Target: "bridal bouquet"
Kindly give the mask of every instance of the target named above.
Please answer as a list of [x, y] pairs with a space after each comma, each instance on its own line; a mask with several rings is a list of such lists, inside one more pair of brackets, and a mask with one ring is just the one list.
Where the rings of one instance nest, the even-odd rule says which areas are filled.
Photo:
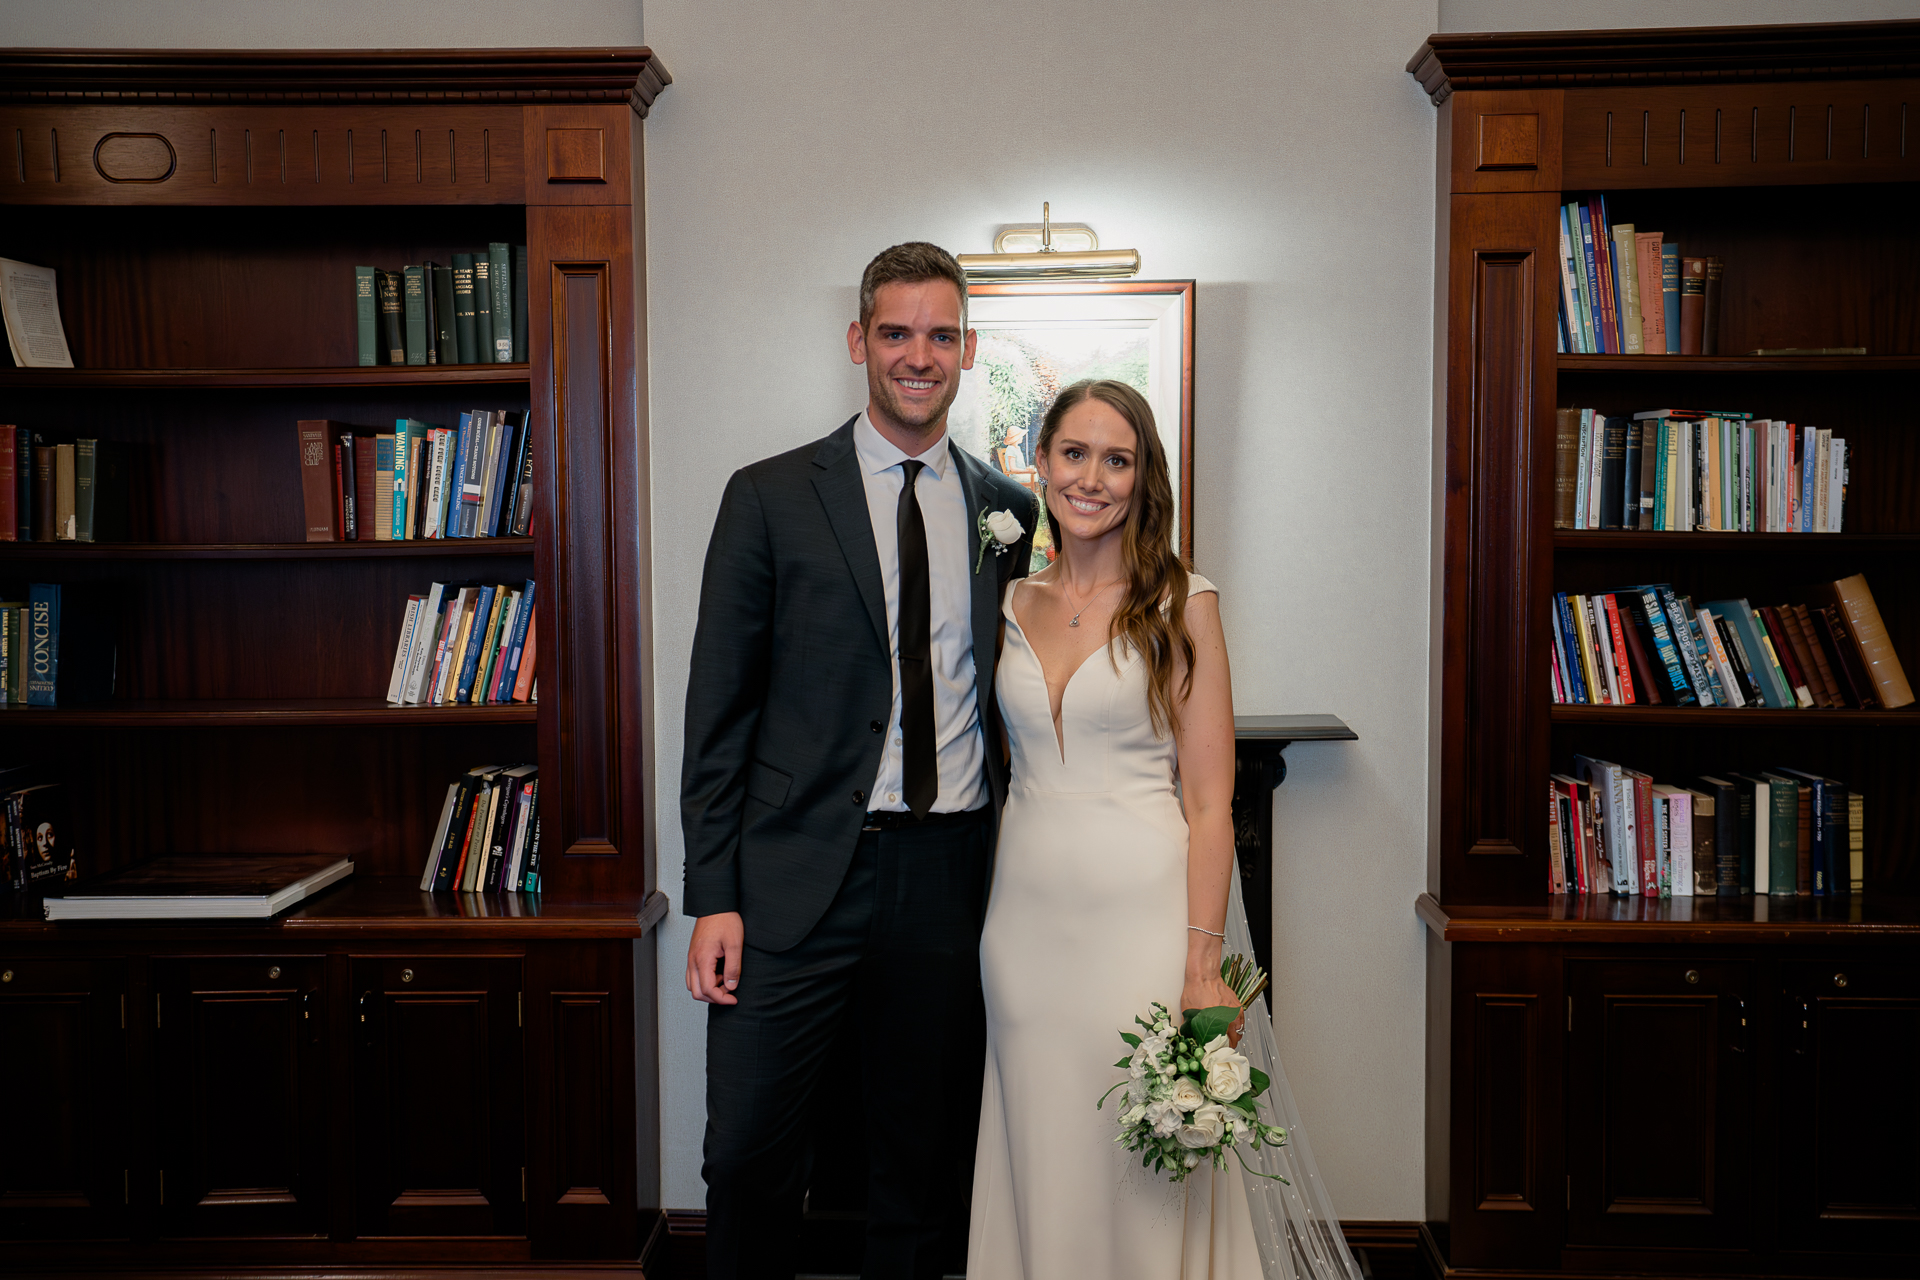
[[1166, 1006], [1154, 1002], [1147, 1016], [1134, 1019], [1147, 1034], [1119, 1033], [1132, 1052], [1114, 1064], [1130, 1073], [1095, 1105], [1100, 1109], [1115, 1090], [1121, 1090], [1118, 1145], [1142, 1153], [1141, 1165], [1165, 1172], [1178, 1183], [1205, 1160], [1224, 1168], [1229, 1150], [1247, 1167], [1239, 1146], [1285, 1145], [1285, 1129], [1260, 1122], [1254, 1100], [1269, 1087], [1270, 1079], [1229, 1044], [1227, 1030], [1266, 985], [1267, 975], [1238, 955], [1223, 962], [1222, 974], [1242, 1003], [1188, 1011], [1177, 1029]]

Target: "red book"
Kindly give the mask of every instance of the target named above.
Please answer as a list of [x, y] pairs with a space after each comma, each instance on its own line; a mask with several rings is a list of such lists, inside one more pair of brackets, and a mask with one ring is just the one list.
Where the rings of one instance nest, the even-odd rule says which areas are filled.
[[333, 459], [333, 494], [335, 510], [335, 525], [340, 541], [346, 538], [345, 490], [344, 485], [342, 447], [336, 442], [332, 447]]
[[1609, 594], [1603, 596], [1609, 629], [1612, 637], [1614, 654], [1620, 659], [1616, 665], [1621, 688], [1623, 704], [1630, 705], [1636, 702], [1631, 672], [1632, 665], [1629, 659], [1615, 595]]
[[304, 539], [309, 542], [327, 542], [338, 540], [334, 519], [333, 486], [328, 460], [329, 423], [323, 420], [304, 420], [297, 423], [298, 451], [304, 510]]
[[354, 483], [356, 514], [356, 540], [374, 541], [376, 537], [374, 514], [376, 510], [376, 464], [374, 444], [371, 438], [356, 439], [354, 451], [355, 478]]
[[17, 509], [16, 494], [17, 480], [16, 443], [17, 431], [13, 425], [0, 425], [0, 541], [17, 541]]

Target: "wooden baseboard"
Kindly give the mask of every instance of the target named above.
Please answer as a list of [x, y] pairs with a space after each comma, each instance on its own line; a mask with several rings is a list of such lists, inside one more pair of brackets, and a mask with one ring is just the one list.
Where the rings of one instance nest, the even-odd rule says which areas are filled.
[[[1422, 1224], [1410, 1221], [1356, 1220], [1342, 1222], [1342, 1230], [1350, 1247], [1364, 1253], [1367, 1272], [1377, 1280], [1417, 1280]], [[646, 1274], [647, 1280], [705, 1280], [706, 1213], [699, 1210], [665, 1210], [664, 1231]]]

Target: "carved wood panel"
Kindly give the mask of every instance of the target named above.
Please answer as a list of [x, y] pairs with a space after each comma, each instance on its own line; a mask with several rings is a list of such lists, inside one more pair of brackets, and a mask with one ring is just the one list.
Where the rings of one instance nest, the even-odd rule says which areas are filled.
[[126, 1234], [127, 1167], [125, 1100], [124, 965], [115, 961], [62, 960], [32, 955], [0, 957], [0, 1099], [8, 1099], [5, 1138], [0, 1140], [0, 1239], [108, 1237]]
[[1820, 81], [1791, 84], [1750, 84], [1574, 90], [1566, 93], [1564, 180], [1567, 189], [1742, 186], [1920, 180], [1920, 81]]
[[0, 203], [195, 205], [517, 204], [525, 198], [522, 108], [515, 106], [422, 106], [405, 108], [260, 106], [46, 107], [0, 104]]
[[1536, 1045], [1540, 1002], [1534, 994], [1480, 994], [1476, 996], [1473, 1014], [1476, 1039], [1475, 1058], [1480, 1068], [1474, 1079], [1476, 1122], [1474, 1136], [1477, 1208], [1484, 1210], [1532, 1210], [1539, 1199], [1536, 1120], [1539, 1107]]
[[1451, 97], [1451, 190], [1457, 193], [1505, 191], [1559, 191], [1561, 182], [1562, 90], [1514, 91], [1501, 92], [1462, 92]]

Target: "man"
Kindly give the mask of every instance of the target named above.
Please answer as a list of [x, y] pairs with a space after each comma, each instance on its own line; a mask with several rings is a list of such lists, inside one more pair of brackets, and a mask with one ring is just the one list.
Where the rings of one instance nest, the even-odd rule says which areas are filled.
[[[881, 252], [866, 268], [847, 348], [868, 375], [868, 408], [825, 438], [746, 468], [729, 479], [707, 555], [688, 692], [682, 789], [686, 913], [698, 917], [688, 955], [688, 990], [709, 1005], [706, 1163], [710, 1276], [791, 1278], [811, 1143], [862, 1143], [870, 1168], [865, 1278], [937, 1276], [940, 1229], [968, 1194], [983, 1048], [977, 951], [995, 824], [1008, 778], [993, 686], [1002, 591], [1029, 564], [1036, 505], [1030, 493], [950, 443], [945, 420], [976, 343], [965, 323], [965, 277], [952, 257], [929, 243], [906, 243]], [[827, 1060], [846, 1016], [860, 1028], [856, 1060]], [[1012, 546], [985, 531], [987, 515], [1010, 511], [1025, 528]], [[833, 1119], [821, 1134], [809, 1132], [817, 1094]]]

